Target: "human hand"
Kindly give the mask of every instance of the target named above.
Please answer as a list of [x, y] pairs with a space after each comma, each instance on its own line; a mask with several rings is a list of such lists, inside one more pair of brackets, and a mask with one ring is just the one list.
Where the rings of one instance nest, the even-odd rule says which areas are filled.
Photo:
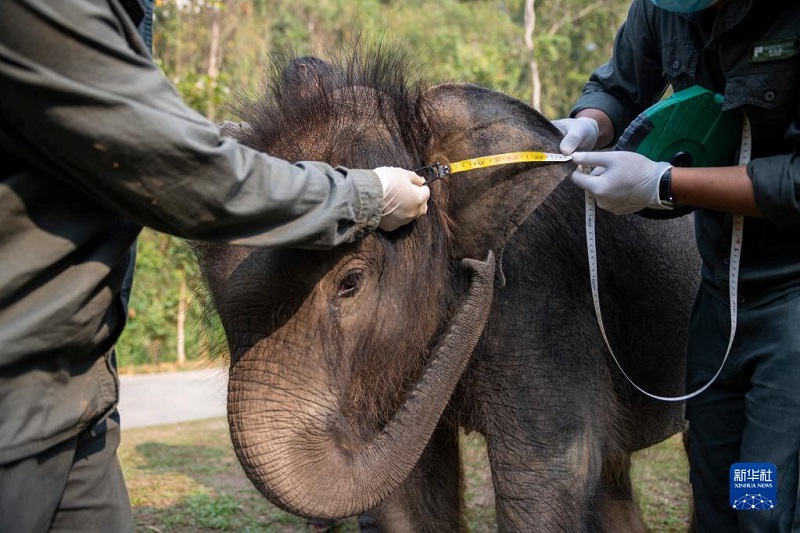
[[560, 145], [560, 150], [563, 154], [568, 155], [572, 154], [575, 150], [592, 150], [597, 142], [599, 134], [599, 126], [597, 121], [591, 118], [585, 117], [580, 117], [576, 118], [567, 118], [551, 121], [564, 135]]
[[383, 207], [382, 216], [378, 228], [388, 231], [392, 231], [427, 212], [427, 201], [430, 195], [430, 191], [423, 178], [413, 172], [395, 167], [380, 167], [373, 170], [380, 178], [383, 189]]
[[590, 175], [578, 169], [571, 174], [572, 181], [580, 187], [587, 190], [594, 195], [598, 206], [615, 214], [630, 214], [645, 208], [669, 209], [660, 203], [659, 192], [660, 177], [673, 166], [665, 162], [655, 162], [637, 153], [624, 151], [606, 151], [602, 152], [574, 152], [573, 163], [597, 167]]

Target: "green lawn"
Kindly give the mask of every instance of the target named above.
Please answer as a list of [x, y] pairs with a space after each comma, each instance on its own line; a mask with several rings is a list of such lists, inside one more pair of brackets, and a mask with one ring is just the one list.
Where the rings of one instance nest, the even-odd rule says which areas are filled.
[[[167, 426], [123, 431], [120, 455], [132, 502], [137, 532], [166, 532], [197, 533], [219, 531], [284, 533], [309, 530], [305, 521], [287, 514], [268, 503], [250, 484], [244, 475], [232, 451], [225, 418]], [[687, 531], [688, 497], [687, 468], [680, 439], [674, 437], [663, 443], [638, 453], [634, 458], [634, 485], [646, 524], [653, 532], [666, 533]], [[488, 466], [482, 441], [479, 436], [465, 438], [467, 524], [471, 532], [494, 532], [494, 512]], [[358, 531], [356, 520], [350, 520], [340, 525], [338, 532]]]

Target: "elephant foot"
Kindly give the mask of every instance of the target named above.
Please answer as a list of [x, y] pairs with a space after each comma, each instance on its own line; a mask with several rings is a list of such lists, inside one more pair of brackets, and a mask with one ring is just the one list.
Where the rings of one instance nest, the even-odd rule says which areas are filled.
[[642, 522], [639, 507], [634, 501], [632, 484], [630, 476], [631, 458], [629, 454], [623, 454], [612, 458], [607, 458], [603, 464], [602, 477], [594, 507], [599, 520], [596, 530], [603, 533], [629, 532], [634, 533], [645, 533], [647, 529]]
[[380, 530], [376, 516], [370, 512], [366, 512], [359, 515], [358, 519], [359, 527], [359, 531], [362, 533], [378, 533]]
[[309, 519], [306, 524], [308, 529], [316, 533], [336, 533], [339, 529], [340, 521], [336, 520], [320, 519]]
[[615, 500], [608, 498], [598, 503], [597, 508], [598, 514], [601, 518], [598, 531], [604, 533], [617, 533], [621, 532], [632, 533], [646, 533], [647, 529], [644, 525], [640, 517], [639, 511], [635, 503], [631, 500]]

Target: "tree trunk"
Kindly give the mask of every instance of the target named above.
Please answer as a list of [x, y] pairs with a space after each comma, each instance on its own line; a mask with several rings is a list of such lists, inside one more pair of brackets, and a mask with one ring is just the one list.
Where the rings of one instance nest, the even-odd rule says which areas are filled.
[[535, 54], [534, 33], [536, 20], [535, 9], [535, 0], [525, 0], [524, 22], [525, 30], [524, 35], [526, 47], [528, 51], [528, 57], [531, 74], [532, 90], [532, 107], [537, 110], [541, 110], [541, 80]]
[[179, 297], [177, 317], [177, 361], [178, 365], [183, 365], [186, 363], [185, 342], [185, 323], [187, 307], [186, 290], [186, 279], [183, 271], [180, 271]]
[[214, 97], [216, 82], [219, 75], [221, 59], [221, 7], [213, 5], [211, 15], [211, 24], [207, 74], [208, 76], [208, 94], [206, 115], [209, 120], [214, 120], [216, 111], [215, 106]]

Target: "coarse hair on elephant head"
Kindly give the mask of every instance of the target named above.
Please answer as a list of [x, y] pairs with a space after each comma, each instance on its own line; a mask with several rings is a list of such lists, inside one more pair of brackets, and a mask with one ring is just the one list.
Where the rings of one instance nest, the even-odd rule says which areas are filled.
[[[408, 477], [428, 443], [482, 333], [492, 301], [496, 255], [519, 224], [571, 170], [573, 165], [525, 163], [453, 175], [432, 184], [428, 215], [391, 233], [378, 231], [355, 243], [331, 250], [261, 249], [205, 244], [197, 246], [200, 264], [227, 336], [230, 352], [229, 419], [235, 448], [247, 475], [267, 498], [295, 515], [329, 518], [352, 516], [378, 504]], [[358, 47], [329, 61], [286, 54], [276, 58], [266, 93], [242, 105], [240, 115], [247, 125], [232, 132], [243, 143], [290, 161], [318, 160], [355, 169], [394, 166], [415, 169], [429, 164], [520, 150], [557, 151], [560, 134], [547, 120], [517, 99], [469, 84], [446, 84], [427, 89], [407, 77], [413, 70], [407, 55], [392, 47]]]

